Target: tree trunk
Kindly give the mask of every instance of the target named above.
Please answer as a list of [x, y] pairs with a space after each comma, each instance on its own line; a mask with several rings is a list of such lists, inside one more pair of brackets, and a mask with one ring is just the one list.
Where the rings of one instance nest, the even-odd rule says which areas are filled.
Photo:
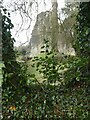
[[51, 42], [52, 50], [56, 51], [57, 53], [58, 49], [58, 32], [59, 28], [57, 27], [59, 27], [58, 22], [58, 18], [57, 9], [58, 5], [57, 0], [51, 0], [52, 4], [52, 8], [51, 21], [51, 28], [52, 26], [51, 31], [51, 37], [52, 41]]

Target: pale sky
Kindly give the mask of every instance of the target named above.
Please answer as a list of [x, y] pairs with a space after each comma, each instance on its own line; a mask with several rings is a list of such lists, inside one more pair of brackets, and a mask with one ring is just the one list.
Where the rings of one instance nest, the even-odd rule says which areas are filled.
[[[21, 43], [25, 43], [27, 40], [29, 42], [31, 37], [31, 33], [36, 20], [36, 18], [37, 14], [43, 11], [47, 11], [48, 9], [48, 12], [51, 8], [51, 0], [45, 0], [46, 4], [46, 5], [45, 7], [44, 0], [37, 0], [39, 4], [38, 13], [36, 13], [36, 8], [33, 8], [36, 6], [33, 6], [32, 16], [32, 20], [30, 28], [28, 31], [24, 30], [25, 31], [19, 31], [19, 34], [16, 34], [16, 33], [19, 29], [21, 21], [21, 18], [19, 12], [13, 13], [15, 12], [11, 13], [11, 18], [12, 22], [14, 25], [14, 29], [12, 31], [12, 35], [15, 39], [16, 40], [15, 45], [15, 46], [19, 46]], [[59, 10], [64, 7], [64, 0], [57, 0], [58, 4], [58, 6]], [[9, 5], [9, 8], [12, 8], [12, 6], [10, 6], [11, 2], [17, 1], [15, 0], [4, 0], [4, 4], [5, 6]], [[27, 20], [26, 22], [23, 26], [23, 28], [26, 28], [29, 23], [28, 22]]]

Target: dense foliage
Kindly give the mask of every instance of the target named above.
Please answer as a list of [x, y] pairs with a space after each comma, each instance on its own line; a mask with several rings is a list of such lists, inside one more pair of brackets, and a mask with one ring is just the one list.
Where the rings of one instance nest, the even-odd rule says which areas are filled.
[[86, 59], [87, 63], [82, 72], [82, 76], [85, 82], [89, 82], [87, 83], [90, 84], [90, 17], [89, 17], [90, 15], [89, 10], [90, 2], [86, 3], [81, 3], [80, 6], [78, 15], [77, 20], [77, 24], [78, 38], [75, 42], [76, 50], [78, 56], [83, 59]]
[[[11, 31], [12, 27], [13, 29], [13, 24], [12, 24], [10, 19], [10, 15], [5, 8], [4, 10], [3, 8], [2, 15], [2, 46], [3, 44], [2, 49], [2, 60], [4, 64], [3, 68], [2, 66], [3, 74], [3, 79], [2, 88], [3, 88], [2, 92], [3, 108], [3, 114], [4, 112], [7, 108], [8, 103], [6, 102], [10, 102], [11, 101], [13, 102], [11, 103], [8, 104], [14, 104], [14, 101], [11, 99], [18, 98], [17, 96], [19, 93], [20, 92], [22, 93], [21, 89], [23, 89], [23, 87], [26, 83], [27, 78], [26, 69], [27, 69], [23, 63], [19, 63], [16, 61], [16, 57], [14, 49], [14, 41], [16, 41], [12, 38]], [[4, 117], [3, 119], [5, 119]]]
[[[90, 2], [88, 3], [80, 3], [79, 14], [78, 12], [77, 21], [77, 29], [78, 37], [75, 41], [75, 45], [74, 45], [76, 52], [76, 56], [72, 56], [62, 55], [62, 61], [57, 60], [57, 52], [50, 50], [48, 40], [44, 40], [45, 44], [42, 47], [41, 56], [32, 58], [33, 63], [32, 67], [36, 67], [36, 70], [43, 76], [43, 80], [41, 83], [37, 79], [34, 73], [29, 75], [27, 73], [27, 67], [25, 62], [24, 61], [25, 66], [20, 63], [19, 64], [16, 60], [16, 56], [14, 51], [13, 46], [14, 39], [12, 39], [11, 34], [11, 30], [13, 26], [10, 19], [6, 14], [2, 16], [3, 18], [2, 25], [3, 29], [2, 33], [3, 51], [2, 50], [3, 56], [2, 55], [4, 64], [3, 71], [3, 105], [3, 120], [38, 120], [47, 119], [52, 120], [54, 119], [59, 120], [57, 119], [64, 120], [88, 120], [90, 119], [89, 108], [89, 98], [90, 64], [90, 58], [89, 53], [90, 55], [89, 41], [90, 43], [89, 36], [89, 32], [90, 20], [88, 16], [89, 12], [89, 8]], [[33, 78], [33, 81], [30, 80]], [[4, 11], [7, 13], [5, 9]], [[28, 83], [28, 81], [32, 81]]]

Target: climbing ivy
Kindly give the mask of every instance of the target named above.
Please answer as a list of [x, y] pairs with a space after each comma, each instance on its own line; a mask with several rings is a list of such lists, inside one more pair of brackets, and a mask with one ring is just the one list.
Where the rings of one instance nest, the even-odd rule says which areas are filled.
[[[3, 8], [2, 23], [2, 45], [3, 43], [2, 52], [2, 61], [4, 62], [3, 73], [3, 80], [4, 80], [3, 84], [6, 83], [7, 83], [8, 87], [10, 84], [10, 86], [17, 87], [22, 80], [24, 75], [23, 75], [22, 71], [23, 67], [22, 69], [22, 64], [21, 64], [16, 61], [16, 57], [14, 49], [14, 44], [15, 40], [13, 37], [12, 39], [11, 30], [14, 26], [11, 22], [10, 17], [10, 13], [6, 11], [8, 10], [4, 9]], [[5, 87], [4, 85], [3, 87]]]
[[69, 69], [68, 70], [65, 74], [65, 76], [64, 76], [69, 84], [73, 86], [75, 84], [80, 85], [78, 86], [82, 85], [89, 86], [90, 82], [90, 20], [89, 16], [90, 16], [89, 10], [90, 2], [81, 2], [78, 8], [78, 13], [76, 17], [76, 22], [77, 20], [76, 24], [77, 38], [78, 39], [75, 39], [74, 43], [74, 47], [76, 54], [76, 56], [69, 59], [68, 58], [68, 63], [66, 63], [67, 65], [65, 66]]
[[75, 42], [75, 47], [77, 55], [82, 59], [83, 62], [83, 59], [86, 59], [87, 63], [83, 70], [84, 71], [81, 71], [83, 78], [84, 80], [84, 77], [86, 81], [87, 79], [89, 83], [90, 79], [90, 14], [89, 10], [90, 6], [90, 2], [82, 2], [81, 4], [80, 2], [79, 10], [77, 18], [77, 32], [78, 36]]
[[90, 16], [89, 18], [90, 14], [89, 10], [90, 4], [90, 2], [82, 2], [84, 3], [80, 3], [79, 10], [77, 18], [77, 29], [78, 37], [76, 41], [75, 40], [76, 44], [76, 49], [78, 53], [76, 53], [80, 56], [83, 56], [88, 57], [90, 54]]
[[[11, 31], [11, 29], [14, 27], [11, 21], [9, 12], [5, 9], [3, 9], [2, 12], [2, 46], [3, 44], [2, 49], [2, 59], [4, 66], [2, 68], [3, 74], [2, 91], [2, 103], [3, 107], [2, 108], [2, 113], [6, 113], [5, 112], [5, 111], [9, 112], [7, 110], [9, 106], [15, 106], [16, 99], [20, 99], [20, 95], [23, 96], [24, 88], [26, 86], [27, 80], [28, 75], [26, 74], [27, 68], [25, 64], [26, 63], [20, 63], [16, 61], [16, 57], [14, 49], [14, 44], [15, 40], [16, 39], [12, 38]], [[3, 119], [7, 119], [8, 118], [4, 114]]]

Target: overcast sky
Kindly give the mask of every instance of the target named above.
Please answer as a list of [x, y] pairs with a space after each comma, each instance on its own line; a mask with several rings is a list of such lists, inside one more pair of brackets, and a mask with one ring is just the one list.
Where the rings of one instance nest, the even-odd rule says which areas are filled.
[[[27, 31], [26, 30], [22, 31], [18, 31], [20, 26], [21, 20], [21, 18], [19, 12], [14, 13], [16, 12], [11, 13], [11, 18], [12, 22], [14, 25], [14, 29], [12, 30], [12, 34], [16, 41], [15, 44], [15, 46], [19, 46], [21, 43], [25, 43], [27, 40], [29, 42], [31, 37], [31, 33], [36, 20], [37, 12], [36, 14], [36, 9], [37, 8], [33, 9], [32, 14], [32, 22], [30, 23], [31, 25], [30, 29]], [[51, 0], [45, 0], [46, 2], [46, 6], [44, 5], [44, 1], [42, 0], [37, 0], [39, 4], [38, 13], [42, 12], [43, 11], [47, 11], [48, 9], [48, 12], [51, 8]], [[4, 0], [4, 5], [8, 7], [9, 6], [9, 9], [13, 7], [9, 5], [11, 4], [12, 2], [12, 5], [14, 1], [15, 1], [17, 0]], [[61, 9], [63, 6], [64, 8], [64, 0], [57, 0], [58, 4], [58, 8]], [[28, 23], [26, 20], [26, 22], [23, 26], [23, 28], [26, 28]], [[17, 33], [17, 30], [19, 34], [15, 34]]]

